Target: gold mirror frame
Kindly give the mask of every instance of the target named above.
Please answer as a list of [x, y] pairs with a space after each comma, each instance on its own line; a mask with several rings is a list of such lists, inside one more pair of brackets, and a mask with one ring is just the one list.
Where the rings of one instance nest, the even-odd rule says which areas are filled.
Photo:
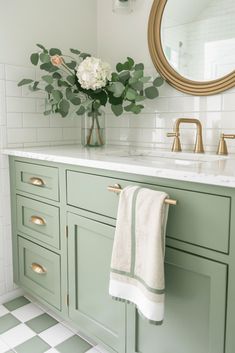
[[223, 77], [216, 80], [203, 82], [199, 81], [194, 81], [186, 78], [182, 76], [176, 71], [172, 67], [166, 58], [162, 47], [161, 34], [161, 27], [162, 19], [167, 0], [154, 0], [150, 14], [148, 28], [148, 41], [150, 53], [153, 62], [157, 70], [162, 77], [171, 85], [175, 88], [185, 93], [192, 94], [190, 95], [204, 96], [216, 94], [224, 91], [235, 86], [235, 71]]

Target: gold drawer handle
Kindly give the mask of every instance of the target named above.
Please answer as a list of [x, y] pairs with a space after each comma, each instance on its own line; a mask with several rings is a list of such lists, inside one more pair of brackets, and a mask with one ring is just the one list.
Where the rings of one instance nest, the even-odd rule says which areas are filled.
[[32, 217], [31, 215], [31, 222], [36, 225], [42, 226], [43, 224], [43, 226], [46, 225], [46, 222], [44, 218], [37, 216], [33, 215]]
[[[118, 194], [122, 191], [122, 187], [118, 184], [116, 184], [112, 186], [108, 186], [107, 189], [108, 191], [113, 192], [117, 194]], [[165, 199], [165, 203], [169, 205], [177, 205], [177, 200], [169, 199]]]
[[30, 180], [30, 184], [34, 185], [35, 186], [45, 186], [45, 184], [44, 180], [38, 177], [31, 177]]
[[45, 268], [39, 264], [37, 263], [32, 263], [31, 267], [33, 271], [37, 274], [43, 275], [41, 274], [46, 274], [47, 272], [46, 268]]

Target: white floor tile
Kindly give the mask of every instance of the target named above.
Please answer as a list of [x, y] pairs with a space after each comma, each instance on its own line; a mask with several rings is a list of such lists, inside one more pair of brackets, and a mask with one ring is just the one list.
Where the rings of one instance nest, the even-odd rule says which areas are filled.
[[8, 313], [10, 312], [2, 305], [0, 305], [0, 317], [1, 317], [7, 314]]
[[2, 334], [0, 337], [9, 347], [13, 348], [22, 343], [28, 340], [36, 335], [36, 333], [34, 332], [28, 327], [24, 324], [21, 324], [17, 326]]
[[29, 303], [11, 312], [16, 318], [22, 322], [25, 322], [34, 318], [44, 313], [43, 312], [43, 311], [33, 304], [31, 303]]
[[46, 353], [60, 353], [54, 348], [51, 349], [45, 352]]
[[4, 353], [10, 350], [8, 346], [2, 341], [0, 339], [0, 353]]
[[38, 335], [52, 347], [54, 347], [74, 335], [74, 333], [66, 328], [66, 327], [59, 323], [59, 324], [56, 325], [42, 332], [42, 333]]

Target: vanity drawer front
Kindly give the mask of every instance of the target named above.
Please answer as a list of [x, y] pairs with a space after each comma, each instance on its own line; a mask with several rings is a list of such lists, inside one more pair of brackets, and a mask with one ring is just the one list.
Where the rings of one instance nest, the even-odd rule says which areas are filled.
[[21, 285], [29, 292], [41, 298], [56, 308], [60, 310], [61, 304], [61, 298], [60, 271], [60, 256], [42, 247], [20, 237], [18, 237], [19, 265], [19, 280]]
[[59, 208], [37, 201], [17, 195], [17, 227], [19, 231], [28, 235], [36, 240], [39, 240], [58, 249], [59, 249], [60, 245], [59, 212]]
[[16, 176], [16, 188], [19, 190], [39, 196], [49, 199], [57, 201], [59, 200], [59, 189], [58, 170], [57, 168], [44, 166], [21, 162], [15, 162]]
[[230, 198], [221, 196], [185, 190], [140, 183], [124, 180], [71, 171], [67, 171], [67, 203], [73, 206], [113, 218], [116, 218], [119, 197], [115, 193], [107, 191], [108, 186], [118, 184], [123, 188], [130, 185], [136, 185], [157, 190], [166, 192], [170, 198], [178, 200], [177, 206], [170, 206], [167, 230], [167, 236], [182, 241], [221, 252], [228, 253], [229, 244], [230, 222]]

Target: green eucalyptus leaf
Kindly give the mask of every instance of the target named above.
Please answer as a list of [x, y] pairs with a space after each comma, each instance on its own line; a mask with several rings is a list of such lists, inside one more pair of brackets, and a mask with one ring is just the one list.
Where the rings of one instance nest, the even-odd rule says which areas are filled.
[[53, 83], [53, 77], [49, 75], [46, 75], [42, 76], [42, 78], [46, 83], [51, 84]]
[[123, 112], [123, 108], [121, 104], [119, 105], [111, 105], [111, 109], [116, 116], [120, 116]]
[[79, 55], [84, 61], [87, 57], [91, 57], [91, 55], [87, 53], [82, 53]]
[[133, 107], [136, 105], [133, 103], [130, 104], [124, 107], [124, 110], [128, 112], [131, 112]]
[[49, 54], [52, 56], [57, 55], [61, 56], [59, 55], [62, 55], [62, 53], [60, 49], [55, 48], [51, 48], [49, 51]]
[[114, 97], [113, 95], [114, 94], [110, 92], [109, 95], [109, 103], [112, 105], [118, 105], [123, 103], [124, 98], [122, 96], [117, 98], [118, 97]]
[[163, 85], [164, 81], [165, 80], [161, 77], [157, 77], [153, 82], [153, 84], [155, 87], [159, 87]]
[[135, 71], [133, 75], [134, 75], [134, 78], [138, 79], [142, 78], [144, 74], [143, 70], [138, 70], [136, 71]]
[[129, 57], [127, 57], [128, 62], [129, 66], [130, 71], [133, 67], [135, 63], [133, 59]]
[[50, 63], [50, 56], [46, 53], [42, 52], [44, 53], [42, 53], [39, 55], [40, 59], [41, 62], [44, 63]]
[[144, 101], [146, 98], [145, 96], [141, 95], [137, 95], [135, 101], [138, 102]]
[[70, 102], [74, 105], [80, 105], [81, 103], [81, 99], [78, 97], [74, 97], [70, 99]]
[[43, 70], [47, 71], [48, 72], [54, 72], [58, 70], [58, 68], [54, 66], [49, 62], [50, 63], [44, 63], [40, 65], [40, 69]]
[[60, 79], [60, 81], [59, 79], [57, 83], [59, 87], [70, 87], [70, 84], [69, 86], [68, 82], [65, 81]]
[[151, 80], [151, 76], [144, 76], [146, 77], [141, 77], [139, 80], [144, 83], [144, 84], [149, 82]]
[[124, 87], [123, 83], [119, 82], [113, 82], [109, 87], [108, 89], [112, 92], [113, 92], [114, 97], [118, 98], [119, 97], [122, 95], [125, 89], [125, 85]]
[[138, 79], [134, 77], [131, 77], [129, 80], [129, 84], [131, 85], [139, 81], [138, 80]]
[[52, 92], [52, 96], [54, 100], [58, 102], [63, 98], [63, 93], [62, 95], [61, 91], [57, 90], [53, 90]]
[[145, 89], [145, 94], [147, 98], [152, 99], [157, 98], [159, 95], [158, 89], [156, 87], [152, 86]]
[[137, 81], [136, 83], [131, 84], [131, 87], [135, 89], [135, 90], [142, 91], [144, 86], [144, 85], [141, 81]]
[[116, 82], [119, 81], [119, 75], [118, 74], [114, 72], [113, 74], [112, 72], [112, 76], [111, 80], [112, 82]]
[[116, 65], [116, 69], [118, 73], [122, 71], [123, 69], [123, 64], [119, 63]]
[[32, 84], [30, 83], [35, 82], [31, 79], [22, 79], [18, 84], [19, 87], [25, 85]]
[[137, 95], [137, 93], [134, 89], [130, 88], [129, 88], [126, 93], [126, 99], [131, 100], [135, 100]]
[[138, 64], [136, 64], [134, 68], [135, 68], [135, 71], [144, 70], [144, 64], [140, 63]]
[[83, 115], [84, 114], [86, 110], [84, 106], [81, 105], [77, 111], [76, 112], [77, 115]]
[[35, 44], [46, 53], [48, 53], [48, 51], [44, 46], [40, 44]]
[[66, 117], [68, 114], [70, 106], [69, 102], [65, 99], [62, 99], [59, 104], [59, 111], [62, 116], [62, 117]]
[[77, 55], [80, 55], [81, 51], [78, 51], [80, 50], [70, 48], [70, 52]]
[[73, 61], [69, 63], [66, 63], [66, 66], [73, 70], [75, 69], [77, 65], [76, 61]]
[[93, 108], [96, 110], [98, 110], [99, 109], [101, 105], [99, 101], [95, 101], [93, 104]]
[[39, 54], [37, 53], [33, 53], [32, 55], [31, 53], [30, 59], [31, 63], [36, 66], [38, 64], [39, 60]]
[[61, 79], [62, 77], [62, 75], [60, 73], [56, 72], [54, 72], [52, 76], [54, 79]]
[[46, 92], [51, 93], [54, 89], [54, 87], [50, 84], [46, 86], [45, 89]]
[[66, 78], [68, 82], [72, 85], [76, 84], [75, 83], [75, 77], [72, 75], [68, 75], [70, 76], [66, 76], [68, 77]]
[[130, 72], [128, 71], [122, 71], [119, 75], [119, 79], [121, 82], [125, 84], [130, 78]]
[[35, 81], [32, 87], [32, 91], [39, 91], [40, 89], [38, 87], [39, 81]]

